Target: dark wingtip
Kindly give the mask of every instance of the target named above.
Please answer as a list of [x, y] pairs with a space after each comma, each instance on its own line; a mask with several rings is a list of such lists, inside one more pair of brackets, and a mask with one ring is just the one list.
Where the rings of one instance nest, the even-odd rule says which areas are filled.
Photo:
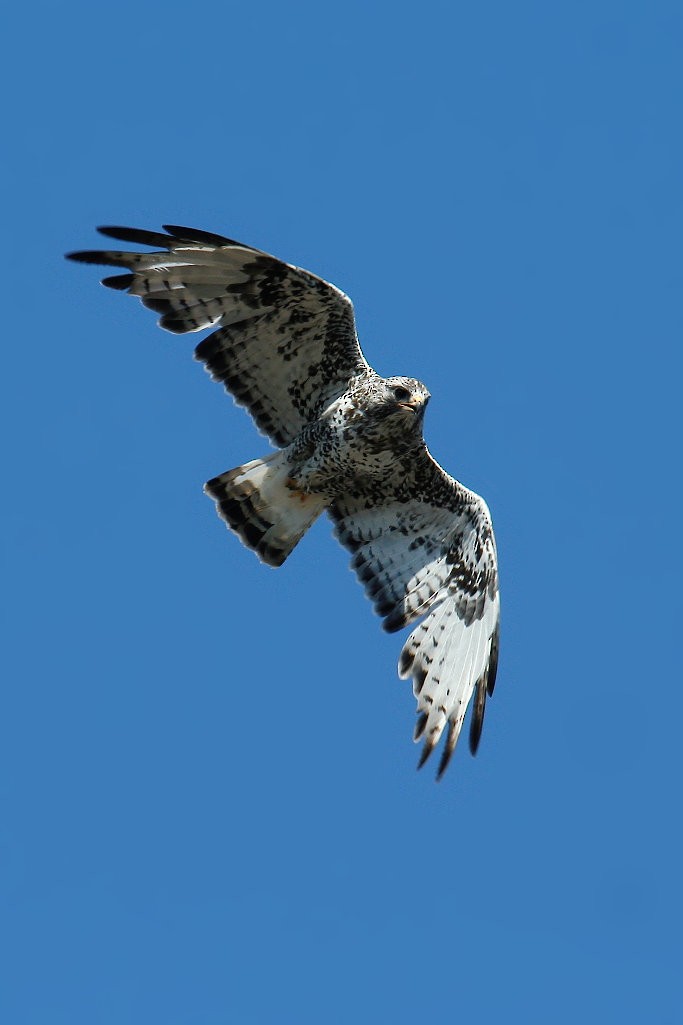
[[456, 731], [456, 725], [454, 721], [450, 719], [448, 729], [448, 733], [445, 745], [443, 749], [436, 777], [437, 782], [441, 780], [450, 762], [456, 746], [458, 738]]
[[413, 737], [414, 741], [418, 741], [422, 737], [428, 718], [428, 714], [424, 712], [420, 712], [415, 725]]
[[398, 674], [402, 677], [406, 676], [413, 664], [414, 660], [414, 655], [408, 651], [404, 645], [399, 658], [398, 669]]
[[471, 724], [469, 738], [469, 748], [472, 756], [476, 756], [479, 746], [481, 738], [483, 723], [483, 717], [476, 725], [474, 718]]
[[107, 254], [101, 251], [77, 251], [66, 253], [65, 258], [73, 261], [101, 265], [119, 265], [115, 263], [111, 259], [107, 259]]
[[421, 666], [414, 666], [413, 671], [413, 694], [417, 697], [421, 692], [427, 677], [427, 671]]
[[110, 276], [102, 279], [101, 283], [107, 287], [125, 292], [132, 284], [134, 280], [134, 276], [131, 272], [126, 274], [122, 274]]
[[493, 693], [496, 681], [499, 653], [499, 641], [500, 631], [499, 624], [497, 624], [492, 637], [487, 678], [487, 690], [490, 697]]
[[422, 751], [417, 767], [418, 770], [422, 768], [429, 758], [431, 754], [434, 749], [434, 743], [428, 740], [424, 743]]
[[162, 228], [178, 240], [203, 243], [210, 245], [220, 246], [231, 245], [240, 245], [240, 243], [226, 237], [218, 234], [184, 226], [164, 224]]
[[170, 236], [153, 231], [123, 226], [98, 226], [97, 231], [104, 236], [125, 242], [169, 249], [172, 245], [174, 240]]
[[450, 762], [453, 753], [452, 749], [445, 748], [442, 754], [436, 776], [436, 782], [440, 782]]
[[472, 756], [476, 755], [480, 741], [483, 727], [486, 705], [487, 691], [485, 675], [482, 675], [477, 682], [470, 726], [469, 739], [469, 746]]

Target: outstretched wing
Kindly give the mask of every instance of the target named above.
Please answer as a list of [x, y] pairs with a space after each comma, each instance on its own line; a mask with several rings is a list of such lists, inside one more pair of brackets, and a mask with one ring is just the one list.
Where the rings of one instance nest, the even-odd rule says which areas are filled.
[[398, 667], [401, 678], [412, 677], [418, 715], [414, 740], [425, 739], [420, 766], [425, 762], [448, 724], [448, 733], [438, 772], [440, 778], [452, 756], [472, 694], [476, 691], [470, 731], [470, 748], [474, 755], [480, 739], [487, 693], [493, 693], [497, 665], [499, 637], [499, 599], [496, 549], [489, 512], [483, 500], [453, 479], [432, 459], [426, 448], [411, 479], [393, 483], [383, 499], [367, 494], [347, 495], [336, 501], [330, 510], [339, 541], [354, 553], [351, 563], [388, 631], [394, 631], [422, 619], [409, 636], [401, 653]]
[[356, 336], [352, 304], [344, 293], [321, 279], [262, 252], [219, 235], [177, 226], [165, 226], [166, 234], [130, 228], [108, 227], [97, 229], [104, 235], [126, 242], [156, 247], [154, 252], [84, 251], [69, 254], [70, 260], [115, 266], [127, 271], [104, 279], [105, 285], [140, 297], [144, 305], [160, 314], [159, 326], [177, 334], [218, 326], [217, 330], [196, 347], [195, 356], [253, 417], [258, 427], [280, 446], [288, 445], [304, 426], [345, 390], [351, 377], [370, 371]]

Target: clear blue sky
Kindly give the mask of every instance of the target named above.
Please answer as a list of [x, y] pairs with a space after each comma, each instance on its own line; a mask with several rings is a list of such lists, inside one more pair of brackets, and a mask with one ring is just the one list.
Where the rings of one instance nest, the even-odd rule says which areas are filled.
[[[2, 74], [11, 152], [3, 194], [4, 336], [6, 663], [0, 742], [0, 915], [2, 975], [0, 1019], [10, 1025], [340, 1025], [383, 1022], [674, 1023], [681, 1011], [681, 867], [680, 473], [683, 17], [679, 2], [332, 4], [121, 3], [24, 6], [12, 14]], [[501, 561], [503, 621], [500, 673], [476, 760], [461, 746], [442, 784], [415, 768], [413, 696], [394, 671], [402, 636], [385, 636], [323, 521], [280, 571], [268, 570], [225, 531], [201, 489], [206, 478], [265, 452], [268, 444], [191, 359], [192, 339], [166, 336], [137, 302], [98, 287], [97, 270], [63, 262], [63, 251], [94, 246], [101, 222], [157, 227], [168, 220], [238, 237], [331, 279], [353, 297], [364, 351], [380, 372], [417, 375], [433, 392], [425, 432], [433, 454], [459, 479], [485, 496], [493, 513]]]

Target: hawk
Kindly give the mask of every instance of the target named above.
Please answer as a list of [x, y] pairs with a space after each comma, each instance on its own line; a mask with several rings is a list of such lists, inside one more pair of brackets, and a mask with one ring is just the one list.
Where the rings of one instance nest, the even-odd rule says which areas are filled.
[[154, 252], [81, 251], [68, 254], [72, 260], [119, 268], [122, 272], [105, 278], [102, 284], [135, 296], [160, 316], [159, 326], [177, 334], [216, 328], [196, 346], [195, 356], [249, 414], [278, 450], [214, 477], [204, 487], [226, 525], [268, 565], [281, 566], [318, 515], [328, 512], [337, 538], [352, 554], [351, 563], [388, 632], [415, 624], [400, 653], [399, 677], [411, 678], [418, 707], [414, 741], [424, 741], [418, 767], [422, 766], [447, 728], [437, 778], [441, 777], [453, 754], [470, 700], [474, 694], [469, 740], [473, 755], [480, 741], [487, 695], [493, 692], [499, 651], [499, 594], [496, 548], [489, 511], [484, 501], [453, 478], [432, 458], [423, 438], [423, 420], [430, 393], [420, 381], [402, 376], [382, 378], [367, 363], [357, 337], [351, 300], [332, 284], [256, 249], [214, 233], [168, 225], [163, 233], [122, 227], [100, 227], [103, 236], [152, 248]]

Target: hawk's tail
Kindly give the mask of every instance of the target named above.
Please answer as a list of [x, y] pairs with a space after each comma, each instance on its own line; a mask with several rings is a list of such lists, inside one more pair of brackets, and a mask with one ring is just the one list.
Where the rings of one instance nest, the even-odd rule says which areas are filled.
[[254, 460], [218, 476], [207, 483], [204, 490], [216, 502], [218, 514], [239, 537], [246, 546], [254, 550], [262, 561], [274, 567], [281, 565], [307, 530], [328, 504], [324, 497], [300, 492], [289, 476], [288, 459], [285, 452], [276, 452], [264, 458]]

